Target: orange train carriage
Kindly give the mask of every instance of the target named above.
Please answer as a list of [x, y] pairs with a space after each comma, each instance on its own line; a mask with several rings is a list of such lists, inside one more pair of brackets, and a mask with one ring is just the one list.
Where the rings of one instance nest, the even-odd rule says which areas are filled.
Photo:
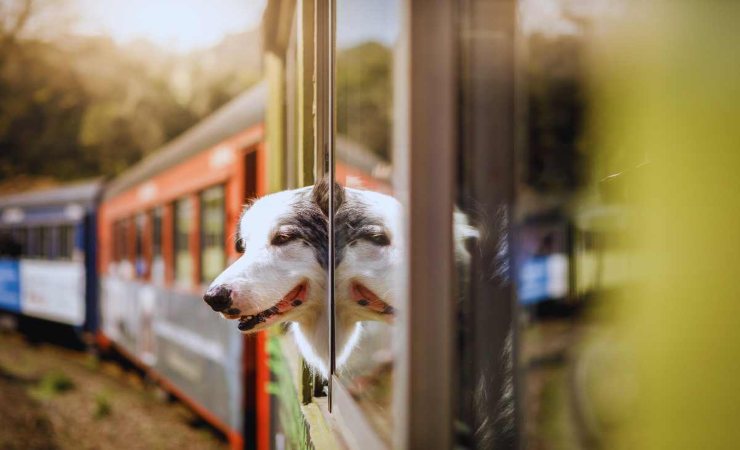
[[[202, 293], [213, 278], [229, 263], [238, 257], [233, 244], [237, 220], [247, 199], [267, 193], [268, 180], [264, 122], [268, 87], [263, 83], [253, 87], [155, 153], [108, 183], [95, 182], [0, 198], [0, 234], [21, 243], [20, 256], [0, 256], [0, 270], [5, 275], [0, 286], [0, 310], [22, 316], [37, 317], [71, 326], [85, 336], [95, 336], [98, 346], [121, 353], [228, 437], [232, 448], [270, 449], [271, 401], [266, 389], [271, 376], [266, 351], [266, 336], [262, 333], [246, 337], [238, 333], [234, 324], [223, 320], [202, 302]], [[345, 185], [389, 192], [389, 165], [359, 145], [342, 138], [337, 141], [336, 180]], [[23, 279], [33, 276], [31, 265], [55, 265], [45, 278], [35, 277], [37, 286], [69, 284], [69, 294], [50, 296], [44, 309], [24, 307]], [[75, 265], [77, 275], [58, 278], [59, 266]], [[48, 311], [80, 311], [79, 319], [48, 315]], [[84, 188], [84, 198], [76, 194]]]
[[246, 198], [265, 194], [265, 153], [263, 124], [266, 86], [259, 85], [237, 98], [154, 154], [109, 183], [100, 206], [98, 223], [101, 326], [98, 332], [98, 342], [105, 347], [112, 346], [138, 364], [169, 390], [227, 435], [233, 448], [243, 448], [245, 440], [254, 446], [259, 417], [269, 417], [267, 391], [259, 389], [269, 377], [262, 335], [246, 338], [202, 304], [201, 295], [211, 278], [237, 257], [233, 244], [236, 222]]
[[[203, 304], [201, 297], [207, 285], [229, 263], [238, 257], [233, 244], [237, 220], [247, 199], [266, 194], [268, 187], [264, 122], [267, 85], [260, 84], [240, 96], [160, 150], [109, 183], [104, 191], [98, 219], [100, 300], [101, 321], [97, 336], [100, 346], [112, 347], [136, 363], [200, 415], [227, 435], [233, 448], [270, 448], [270, 399], [266, 388], [270, 378], [264, 333], [246, 337], [236, 332], [234, 324], [223, 320]], [[388, 167], [376, 156], [354, 143], [337, 142], [337, 179], [345, 185], [388, 190]]]

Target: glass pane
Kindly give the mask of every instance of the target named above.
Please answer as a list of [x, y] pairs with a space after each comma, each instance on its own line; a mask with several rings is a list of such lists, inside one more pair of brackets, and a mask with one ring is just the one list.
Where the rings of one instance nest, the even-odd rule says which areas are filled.
[[216, 186], [202, 192], [201, 197], [201, 282], [210, 283], [225, 267], [226, 260], [225, 251], [225, 219], [224, 190], [223, 186]]
[[37, 227], [32, 227], [28, 229], [28, 245], [26, 255], [30, 257], [34, 257], [38, 256], [38, 252], [39, 232]]
[[147, 277], [149, 272], [148, 261], [145, 250], [146, 241], [145, 240], [145, 231], [147, 224], [147, 217], [143, 214], [138, 214], [135, 219], [135, 269], [137, 278], [143, 278]]
[[26, 228], [18, 228], [13, 230], [13, 234], [14, 240], [17, 246], [17, 251], [20, 256], [26, 256], [28, 251], [27, 247], [28, 233]]
[[59, 252], [58, 257], [61, 259], [71, 259], [74, 246], [74, 227], [71, 225], [64, 225], [59, 227]]
[[53, 256], [53, 233], [51, 227], [44, 226], [40, 228], [40, 243], [39, 256], [45, 259], [51, 259]]
[[174, 209], [175, 216], [174, 227], [174, 248], [175, 252], [174, 265], [174, 276], [176, 284], [187, 287], [192, 285], [193, 269], [193, 260], [190, 248], [190, 237], [192, 229], [193, 207], [191, 198], [185, 198], [175, 202]]
[[391, 344], [394, 309], [397, 300], [393, 282], [394, 265], [399, 263], [400, 232], [398, 218], [401, 208], [394, 198], [390, 175], [392, 166], [393, 61], [398, 32], [400, 4], [394, 0], [371, 2], [359, 0], [336, 0], [336, 117], [335, 164], [336, 180], [344, 189], [344, 199], [335, 216], [335, 242], [336, 264], [335, 280], [337, 373], [340, 380], [357, 401], [382, 438], [389, 442], [393, 427], [391, 410], [392, 396], [393, 355]]
[[162, 250], [162, 232], [163, 210], [162, 206], [153, 210], [150, 214], [151, 237], [152, 243], [152, 256], [151, 279], [153, 283], [158, 284], [164, 283], [165, 277], [165, 271], [164, 260]]
[[452, 211], [455, 260], [457, 271], [455, 324], [456, 352], [453, 356], [457, 368], [454, 419], [456, 448], [517, 449], [516, 407], [514, 389], [513, 339], [515, 326], [510, 268], [511, 217], [513, 213], [514, 165], [514, 57], [516, 0], [472, 0], [461, 3], [459, 26], [459, 143], [457, 161], [457, 176], [456, 209]]

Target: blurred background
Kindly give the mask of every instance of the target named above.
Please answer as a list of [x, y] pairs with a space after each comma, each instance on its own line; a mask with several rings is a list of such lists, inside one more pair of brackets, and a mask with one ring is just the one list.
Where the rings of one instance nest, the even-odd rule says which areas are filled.
[[[58, 186], [103, 179], [109, 180], [162, 147], [261, 80], [262, 54], [260, 24], [265, 1], [220, 0], [216, 1], [1, 0], [0, 5], [0, 197], [42, 189], [41, 202], [60, 203], [52, 192]], [[103, 359], [71, 327], [51, 321], [4, 315], [0, 342], [0, 449], [107, 448], [227, 448], [226, 436], [172, 396], [127, 359], [110, 355]], [[80, 228], [74, 223], [55, 230], [59, 217], [49, 216], [51, 207], [42, 205], [52, 226], [41, 231], [40, 242], [44, 237], [60, 244], [37, 243], [38, 252], [23, 248], [24, 257], [68, 266], [65, 260], [83, 261], [82, 248], [72, 235]], [[8, 301], [8, 267], [3, 266], [3, 300]], [[55, 288], [50, 280], [39, 274], [41, 289], [52, 293]], [[69, 293], [63, 284], [56, 287], [60, 299]], [[15, 251], [4, 247], [4, 258]], [[64, 239], [75, 242], [65, 248]]]
[[[233, 329], [207, 329], [212, 314], [198, 302], [199, 289], [236, 254], [229, 248], [235, 218], [245, 197], [310, 183], [313, 161], [301, 152], [314, 146], [301, 127], [313, 126], [313, 103], [302, 104], [301, 95], [312, 83], [302, 51], [314, 58], [313, 47], [302, 42], [302, 18], [314, 15], [291, 2], [228, 0], [0, 0], [0, 205], [3, 227], [0, 273], [0, 365], [0, 448], [254, 448], [250, 433], [269, 426], [278, 437], [262, 448], [299, 448], [309, 437], [303, 423], [320, 413], [305, 406], [324, 396], [323, 385], [279, 341], [238, 341]], [[460, 150], [456, 150], [457, 206], [480, 231], [492, 230], [505, 223], [508, 299], [505, 317], [496, 318], [496, 353], [487, 352], [492, 325], [478, 321], [489, 297], [470, 295], [468, 280], [491, 278], [491, 267], [472, 266], [460, 273], [455, 321], [455, 448], [527, 448], [549, 450], [619, 448], [672, 449], [737, 449], [740, 396], [736, 378], [740, 348], [738, 262], [740, 258], [740, 140], [737, 123], [740, 113], [740, 3], [733, 1], [529, 0], [492, 2], [460, 1], [461, 19], [456, 23]], [[395, 193], [393, 141], [398, 93], [398, 39], [403, 33], [402, 2], [340, 2], [337, 9], [337, 181], [348, 186]], [[106, 276], [103, 292], [137, 304], [100, 328], [121, 345], [120, 352], [103, 353], [93, 309], [57, 322], [33, 310], [18, 306], [19, 269], [13, 257], [75, 263]], [[379, 326], [379, 338], [366, 346], [366, 371], [340, 378], [386, 445], [397, 428], [391, 414], [393, 359], [387, 328]], [[503, 159], [509, 169], [511, 217], [479, 214], [490, 184], [473, 182], [481, 168], [470, 149], [492, 124], [488, 103], [509, 97], [512, 103], [505, 125], [513, 130]], [[516, 426], [494, 420], [478, 394], [496, 371], [514, 374], [513, 392], [487, 392], [515, 403]], [[177, 182], [226, 167], [236, 167], [213, 188], [210, 178], [197, 192], [166, 192], [161, 174], [171, 169]], [[503, 28], [515, 36], [511, 59], [499, 65], [483, 42]], [[496, 3], [511, 6], [511, 23], [478, 23], [474, 13]], [[266, 114], [284, 111], [284, 142], [261, 127]], [[289, 146], [275, 172], [265, 175], [265, 141], [276, 149]], [[107, 203], [100, 224], [101, 252], [84, 239], [97, 229], [94, 206], [102, 198]], [[151, 295], [144, 284], [179, 284], [182, 270], [186, 287], [170, 298], [162, 289]], [[177, 318], [177, 301], [188, 302], [203, 320]], [[155, 308], [165, 308], [175, 328], [156, 325]], [[496, 86], [480, 73], [512, 75]], [[278, 71], [269, 58], [277, 52], [289, 55]], [[171, 350], [164, 338], [182, 341], [188, 350]], [[496, 445], [479, 437], [481, 430], [499, 434]], [[40, 222], [56, 214], [67, 217], [48, 228]], [[269, 388], [271, 400], [244, 407]], [[188, 171], [174, 172], [175, 160], [192, 163]], [[85, 212], [67, 208], [72, 198]], [[205, 389], [219, 375], [219, 389]], [[300, 395], [301, 405], [284, 407]], [[30, 229], [16, 226], [28, 218]]]
[[3, 0], [0, 4], [0, 57], [1, 67], [0, 165], [1, 191], [6, 192], [67, 180], [116, 175], [188, 129], [260, 79], [262, 58], [259, 25], [265, 1], [220, 0], [215, 2], [171, 1]]

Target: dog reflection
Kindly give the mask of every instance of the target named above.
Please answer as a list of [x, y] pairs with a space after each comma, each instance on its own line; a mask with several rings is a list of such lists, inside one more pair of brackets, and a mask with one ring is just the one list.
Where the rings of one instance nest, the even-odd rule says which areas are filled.
[[[328, 376], [330, 359], [327, 298], [328, 236], [328, 184], [323, 182], [310, 187], [280, 192], [263, 197], [246, 207], [239, 220], [236, 244], [241, 256], [212, 282], [203, 298], [207, 304], [226, 318], [238, 320], [238, 329], [244, 333], [252, 333], [279, 323], [290, 322], [293, 336], [305, 360], [324, 377]], [[344, 365], [360, 337], [362, 321], [375, 320], [389, 322], [393, 319], [396, 299], [395, 276], [399, 271], [401, 262], [402, 236], [400, 229], [401, 206], [393, 197], [377, 193], [335, 186], [335, 309], [337, 369]]]

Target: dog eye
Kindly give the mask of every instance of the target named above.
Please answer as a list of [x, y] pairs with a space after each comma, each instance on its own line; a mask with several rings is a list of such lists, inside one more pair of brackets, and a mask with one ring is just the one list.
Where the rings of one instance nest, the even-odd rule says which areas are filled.
[[375, 233], [364, 236], [364, 240], [365, 239], [376, 245], [381, 246], [386, 246], [390, 245], [390, 240], [387, 234], [381, 232], [379, 233]]
[[284, 245], [296, 239], [297, 237], [296, 235], [288, 232], [277, 232], [273, 237], [271, 241], [271, 245], [278, 246]]
[[240, 238], [236, 238], [235, 241], [235, 248], [236, 252], [241, 254], [245, 252], [245, 247], [242, 239]]

